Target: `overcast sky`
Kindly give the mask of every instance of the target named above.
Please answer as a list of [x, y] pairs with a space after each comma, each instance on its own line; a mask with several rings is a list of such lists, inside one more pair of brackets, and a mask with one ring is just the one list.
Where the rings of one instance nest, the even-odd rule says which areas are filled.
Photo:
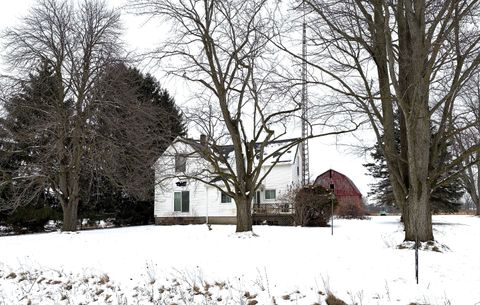
[[[309, 142], [310, 152], [310, 171], [312, 179], [329, 169], [334, 169], [350, 177], [358, 187], [365, 198], [369, 189], [368, 184], [372, 182], [372, 178], [366, 174], [365, 168], [361, 165], [367, 161], [365, 154], [360, 154], [358, 150], [352, 151], [352, 148], [345, 145], [351, 144], [356, 146], [360, 144], [359, 139], [366, 143], [371, 145], [373, 142], [373, 137], [371, 132], [367, 130], [358, 131], [354, 136], [342, 136], [338, 138], [332, 137], [312, 140]], [[139, 52], [148, 48], [154, 47], [156, 42], [160, 41], [168, 31], [158, 22], [151, 22], [147, 23], [139, 17], [122, 13], [122, 19], [125, 29], [125, 33], [124, 38], [130, 51], [135, 51]], [[27, 13], [34, 0], [24, 0], [8, 1], [2, 0], [0, 6], [0, 31], [19, 22], [19, 18]], [[188, 93], [189, 87], [184, 85], [174, 79], [166, 79], [162, 74], [160, 70], [151, 72], [159, 78], [160, 83], [173, 95], [180, 106], [184, 107]], [[120, 7], [125, 4], [126, 0], [107, 0], [111, 5], [116, 7]], [[0, 65], [0, 74], [5, 73], [5, 65]]]

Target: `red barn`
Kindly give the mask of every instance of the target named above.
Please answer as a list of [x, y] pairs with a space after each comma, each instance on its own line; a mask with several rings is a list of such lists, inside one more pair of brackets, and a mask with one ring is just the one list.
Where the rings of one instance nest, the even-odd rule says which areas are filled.
[[320, 185], [327, 189], [331, 189], [332, 183], [334, 188], [334, 193], [337, 199], [339, 206], [339, 208], [344, 207], [353, 206], [362, 207], [362, 194], [352, 181], [345, 175], [334, 170], [330, 169], [325, 172], [317, 177], [314, 183], [316, 185]]

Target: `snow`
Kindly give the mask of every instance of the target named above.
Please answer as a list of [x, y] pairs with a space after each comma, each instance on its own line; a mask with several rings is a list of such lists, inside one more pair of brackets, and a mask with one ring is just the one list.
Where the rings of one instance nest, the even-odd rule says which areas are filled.
[[[285, 151], [284, 147], [288, 145], [289, 140], [284, 140], [286, 141], [281, 141], [268, 144], [264, 149], [264, 157], [271, 155], [275, 157], [271, 160], [271, 164], [276, 162], [281, 163], [286, 163], [290, 164], [294, 162], [294, 157], [295, 159], [297, 149], [299, 144], [297, 144]], [[284, 153], [279, 157], [275, 156], [276, 151], [279, 150]]]
[[335, 220], [333, 237], [329, 228], [313, 228], [266, 226], [254, 226], [254, 233], [234, 233], [235, 226], [212, 225], [211, 231], [204, 225], [174, 226], [147, 226], [83, 231], [75, 233], [62, 233], [58, 232], [16, 236], [0, 237], [0, 304], [87, 304], [254, 304], [256, 300], [261, 304], [324, 304], [326, 292], [331, 292], [349, 304], [408, 304], [415, 302], [422, 304], [480, 304], [480, 244], [478, 240], [480, 229], [480, 218], [471, 216], [434, 216], [434, 232], [438, 243], [447, 247], [444, 252], [420, 251], [419, 285], [415, 283], [414, 251], [410, 249], [397, 249], [402, 242], [403, 233], [398, 216], [379, 216], [366, 220]]

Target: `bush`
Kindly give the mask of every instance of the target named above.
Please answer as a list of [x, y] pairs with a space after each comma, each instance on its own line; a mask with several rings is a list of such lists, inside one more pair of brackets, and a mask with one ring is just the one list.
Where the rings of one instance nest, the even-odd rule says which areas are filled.
[[107, 196], [93, 200], [87, 204], [81, 204], [79, 207], [79, 219], [88, 219], [93, 223], [101, 221], [106, 221], [112, 218], [114, 226], [144, 225], [151, 224], [154, 222], [154, 204], [153, 200], [147, 201], [141, 201], [130, 197], [122, 196], [118, 194], [114, 194], [109, 197]]
[[333, 208], [337, 207], [337, 201], [331, 192], [319, 185], [309, 185], [311, 186], [306, 186], [298, 190], [295, 197], [294, 210], [295, 208], [295, 224], [302, 226], [326, 226], [332, 214], [332, 200], [333, 202]]
[[11, 226], [14, 232], [18, 234], [26, 233], [43, 232], [47, 223], [51, 220], [55, 220], [59, 218], [59, 213], [55, 209], [48, 205], [40, 204], [33, 204], [17, 208], [12, 214], [6, 216], [4, 221], [7, 225]]
[[347, 202], [343, 202], [339, 203], [339, 204], [336, 211], [336, 215], [341, 218], [350, 219], [364, 219], [365, 217], [365, 211], [363, 205], [357, 202], [349, 201]]
[[327, 305], [348, 305], [344, 301], [338, 298], [331, 293], [328, 293], [326, 300]]
[[130, 200], [130, 201], [120, 202], [115, 214], [115, 219], [114, 223], [118, 226], [135, 225], [146, 225], [154, 223], [154, 203], [151, 201], [136, 201]]

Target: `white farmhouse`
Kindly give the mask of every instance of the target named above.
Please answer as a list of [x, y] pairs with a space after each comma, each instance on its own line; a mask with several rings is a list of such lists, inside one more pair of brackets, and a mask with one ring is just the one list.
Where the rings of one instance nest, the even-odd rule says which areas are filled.
[[[192, 223], [229, 224], [236, 224], [236, 206], [232, 199], [215, 187], [198, 180], [180, 178], [196, 173], [202, 173], [201, 179], [211, 183], [217, 180], [215, 174], [210, 171], [208, 163], [200, 157], [190, 145], [179, 141], [174, 141], [157, 161], [155, 167], [156, 182], [154, 215], [156, 224], [188, 224]], [[256, 192], [252, 205], [253, 216], [254, 222], [264, 222], [286, 224], [291, 222], [291, 208], [282, 204], [282, 196], [293, 187], [299, 186], [301, 182], [302, 163], [300, 149], [300, 144], [296, 144], [287, 150], [274, 165], [272, 161], [262, 167], [262, 172], [273, 166], [271, 171]], [[265, 149], [264, 154], [269, 154], [280, 147], [299, 139], [288, 139], [271, 142]], [[229, 155], [233, 148], [228, 145], [222, 147], [227, 158], [234, 159]], [[201, 145], [201, 141], [194, 141], [195, 145]]]

